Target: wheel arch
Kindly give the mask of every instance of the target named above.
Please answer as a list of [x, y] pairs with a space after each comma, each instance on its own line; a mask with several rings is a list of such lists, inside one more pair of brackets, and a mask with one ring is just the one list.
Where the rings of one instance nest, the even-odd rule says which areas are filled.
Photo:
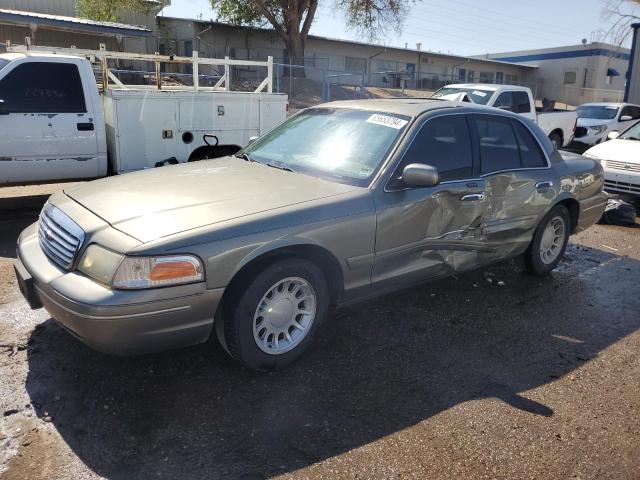
[[580, 205], [579, 201], [572, 197], [567, 197], [560, 199], [555, 203], [554, 203], [551, 208], [561, 205], [568, 209], [570, 219], [570, 234], [575, 233], [578, 224], [580, 212]]
[[560, 145], [557, 147], [560, 148], [564, 145], [564, 139], [565, 141], [563, 129], [559, 128], [557, 128], [548, 133], [548, 137], [550, 137], [555, 134], [555, 135], [559, 136], [560, 140]]
[[313, 263], [322, 271], [325, 276], [330, 295], [330, 304], [334, 305], [340, 301], [344, 288], [344, 277], [342, 268], [338, 259], [326, 248], [313, 242], [281, 242], [265, 245], [251, 252], [243, 258], [238, 267], [232, 275], [223, 295], [222, 303], [230, 296], [235, 294], [243, 284], [251, 279], [255, 275], [277, 261], [290, 258], [299, 258], [307, 260]]

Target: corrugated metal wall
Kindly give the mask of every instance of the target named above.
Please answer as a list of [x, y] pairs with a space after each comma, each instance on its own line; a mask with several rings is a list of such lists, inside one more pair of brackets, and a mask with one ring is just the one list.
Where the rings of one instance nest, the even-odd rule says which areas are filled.
[[[55, 15], [76, 16], [75, 7], [77, 0], [0, 0], [0, 8], [19, 10]], [[155, 15], [158, 9], [152, 9], [148, 14], [135, 12], [123, 11], [117, 20], [123, 23], [135, 25], [143, 25], [149, 27], [155, 27]], [[170, 0], [163, 0], [163, 5], [171, 4]]]

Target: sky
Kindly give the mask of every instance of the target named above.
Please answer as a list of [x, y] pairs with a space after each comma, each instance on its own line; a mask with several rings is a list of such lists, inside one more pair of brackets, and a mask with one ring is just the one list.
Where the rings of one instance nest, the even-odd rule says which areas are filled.
[[[419, 0], [410, 8], [401, 32], [389, 32], [371, 40], [372, 43], [404, 47], [415, 48], [419, 41], [423, 50], [461, 55], [472, 55], [578, 44], [584, 39], [591, 41], [602, 40], [612, 21], [605, 19], [605, 0], [482, 0]], [[320, 5], [310, 34], [340, 39], [363, 41], [362, 36], [346, 28], [341, 12], [335, 12], [333, 0], [320, 0]], [[172, 0], [172, 4], [161, 13], [167, 16], [190, 18], [216, 19], [216, 13], [211, 9], [209, 0]]]

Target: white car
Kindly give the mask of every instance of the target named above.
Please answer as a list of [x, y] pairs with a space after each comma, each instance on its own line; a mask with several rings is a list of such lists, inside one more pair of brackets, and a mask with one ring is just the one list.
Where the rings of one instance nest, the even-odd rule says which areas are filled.
[[587, 150], [583, 156], [600, 161], [604, 171], [605, 180], [604, 189], [610, 192], [632, 194], [640, 197], [640, 120], [632, 126], [620, 134], [614, 130], [608, 134], [609, 141], [603, 142]]
[[577, 107], [578, 120], [574, 138], [575, 141], [586, 145], [596, 145], [607, 139], [608, 133], [614, 131], [621, 131], [627, 128], [640, 118], [640, 106], [638, 105], [623, 103], [587, 103]]

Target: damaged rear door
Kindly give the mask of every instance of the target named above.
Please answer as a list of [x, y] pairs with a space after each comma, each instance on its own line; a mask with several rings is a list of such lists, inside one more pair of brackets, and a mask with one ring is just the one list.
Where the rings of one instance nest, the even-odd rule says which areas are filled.
[[[411, 283], [478, 266], [480, 253], [487, 248], [483, 241], [481, 229], [483, 223], [487, 205], [484, 180], [478, 176], [468, 122], [466, 114], [441, 114], [427, 120], [420, 126], [385, 188], [376, 192], [377, 223], [376, 250], [372, 278], [372, 283], [404, 281]], [[414, 163], [420, 163], [437, 167], [441, 182], [435, 187], [409, 188], [399, 179], [405, 166]]]
[[97, 138], [93, 115], [87, 108], [92, 103], [86, 99], [78, 66], [73, 59], [63, 57], [46, 61], [37, 60], [32, 57], [25, 57], [9, 63], [0, 72], [0, 152], [0, 183], [17, 183], [98, 176]]

